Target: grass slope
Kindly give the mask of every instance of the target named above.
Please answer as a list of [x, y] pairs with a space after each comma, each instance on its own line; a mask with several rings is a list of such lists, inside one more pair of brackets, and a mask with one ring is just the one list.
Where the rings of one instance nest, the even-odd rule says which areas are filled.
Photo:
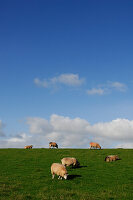
[[[133, 199], [133, 150], [115, 149], [94, 150], [84, 149], [0, 149], [0, 200], [68, 200], [94, 200], [105, 199], [112, 200], [124, 200]], [[69, 178], [68, 180], [58, 180], [56, 176], [54, 180], [51, 179], [50, 165], [54, 162], [59, 162], [62, 158], [67, 156], [76, 157], [79, 161], [82, 167], [74, 169], [70, 167], [68, 168]], [[104, 162], [105, 156], [106, 156], [112, 154], [116, 154], [122, 159], [115, 162], [109, 163]]]

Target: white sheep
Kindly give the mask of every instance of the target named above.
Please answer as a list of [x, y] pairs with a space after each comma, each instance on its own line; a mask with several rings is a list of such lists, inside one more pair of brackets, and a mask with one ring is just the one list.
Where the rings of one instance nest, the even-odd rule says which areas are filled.
[[61, 161], [62, 165], [67, 166], [71, 166], [72, 165], [74, 167], [78, 167], [80, 164], [77, 159], [72, 157], [73, 158], [69, 157], [65, 157], [67, 158], [63, 158]]
[[28, 145], [30, 146], [25, 146], [24, 149], [32, 149], [33, 145]]
[[119, 155], [108, 155], [105, 159], [106, 162], [110, 162], [118, 160], [120, 160], [118, 156]]
[[61, 178], [67, 179], [68, 174], [66, 169], [65, 166], [59, 163], [54, 163], [51, 165], [51, 169], [52, 179], [54, 179], [55, 173], [58, 177], [58, 179], [63, 179]]

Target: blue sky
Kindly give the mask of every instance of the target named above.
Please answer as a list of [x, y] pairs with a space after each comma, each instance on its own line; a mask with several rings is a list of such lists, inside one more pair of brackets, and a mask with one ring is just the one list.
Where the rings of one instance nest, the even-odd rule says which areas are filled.
[[[25, 134], [25, 139], [21, 145], [28, 142], [27, 135], [30, 135], [36, 147], [35, 140], [39, 134], [36, 128], [43, 127], [44, 141], [41, 145], [45, 146], [49, 140], [56, 140], [61, 143], [60, 137], [65, 137], [62, 141], [63, 146], [69, 147], [69, 140], [66, 136], [70, 130], [68, 132], [64, 130], [65, 136], [61, 132], [62, 128], [58, 129], [52, 129], [51, 135], [47, 135], [46, 123], [41, 119], [47, 120], [51, 127], [51, 122], [53, 114], [59, 117], [58, 123], [62, 123], [61, 116], [65, 120], [67, 117], [72, 120], [77, 118], [85, 120], [92, 125], [110, 123], [118, 118], [122, 120], [127, 119], [126, 123], [132, 128], [133, 112], [133, 96], [132, 92], [133, 88], [133, 27], [133, 1], [97, 1], [60, 0], [30, 1], [16, 1], [0, 1], [0, 95], [0, 128], [1, 142], [5, 141], [9, 146], [13, 147], [17, 146], [17, 143], [10, 144], [8, 140], [12, 140]], [[104, 144], [104, 131], [111, 135], [110, 131], [105, 129], [101, 131], [101, 135], [92, 130], [88, 134], [88, 145], [90, 140], [96, 140]], [[124, 138], [121, 142], [122, 135], [118, 137], [116, 144], [129, 144], [129, 147], [133, 147], [133, 136], [130, 129], [128, 138], [130, 139], [124, 143]], [[36, 118], [37, 127], [35, 128], [36, 132], [32, 129], [34, 125], [27, 120]], [[111, 142], [106, 147], [113, 147], [114, 138], [111, 138]], [[53, 135], [53, 132], [60, 132], [60, 136]], [[116, 131], [116, 135], [120, 135], [115, 128], [111, 131]], [[39, 119], [43, 121], [39, 127], [40, 122]], [[84, 147], [84, 143], [78, 146]], [[73, 133], [75, 137], [77, 133]], [[83, 139], [83, 135], [79, 140]], [[65, 144], [64, 140], [68, 140]]]

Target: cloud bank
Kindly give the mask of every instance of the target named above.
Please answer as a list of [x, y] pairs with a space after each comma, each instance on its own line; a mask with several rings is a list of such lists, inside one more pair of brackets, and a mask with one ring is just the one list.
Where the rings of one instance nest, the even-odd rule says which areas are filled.
[[41, 118], [35, 118], [31, 117], [27, 118], [27, 123], [29, 127], [29, 134], [23, 133], [8, 139], [4, 140], [3, 139], [4, 143], [0, 142], [0, 147], [19, 147], [23, 148], [26, 145], [32, 144], [36, 147], [48, 147], [48, 143], [51, 141], [57, 142], [60, 148], [89, 148], [89, 142], [94, 141], [100, 143], [103, 148], [121, 147], [128, 148], [133, 148], [133, 120], [123, 119], [119, 119], [113, 120], [109, 122], [102, 122], [91, 125], [87, 120], [79, 118], [72, 119], [68, 117], [61, 116], [53, 114], [48, 120]]

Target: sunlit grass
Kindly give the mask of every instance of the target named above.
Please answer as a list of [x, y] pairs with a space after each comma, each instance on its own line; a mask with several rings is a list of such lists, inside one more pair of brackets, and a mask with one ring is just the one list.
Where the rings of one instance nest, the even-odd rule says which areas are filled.
[[[46, 200], [50, 199], [69, 200], [98, 200], [96, 199], [124, 200], [133, 199], [133, 150], [115, 149], [94, 150], [84, 149], [0, 149], [0, 200]], [[50, 170], [50, 167], [53, 162], [59, 162], [62, 158], [68, 156], [76, 157], [79, 161], [82, 167], [74, 169], [70, 167], [68, 169], [67, 167], [69, 175], [68, 180], [58, 180], [56, 176], [53, 181]], [[116, 154], [122, 159], [115, 162], [107, 163], [104, 161], [105, 157], [110, 154]]]

